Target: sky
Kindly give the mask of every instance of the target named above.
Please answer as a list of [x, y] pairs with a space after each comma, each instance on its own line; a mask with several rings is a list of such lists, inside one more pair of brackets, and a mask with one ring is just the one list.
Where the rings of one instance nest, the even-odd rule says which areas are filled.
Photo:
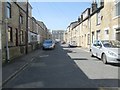
[[91, 2], [30, 2], [31, 5], [33, 9], [32, 8], [32, 13], [33, 17], [37, 18], [35, 19], [43, 22], [44, 22], [44, 23], [47, 27], [48, 29], [53, 30], [66, 30], [68, 26], [69, 26], [71, 22], [77, 21], [79, 16], [82, 15], [80, 14], [86, 10], [86, 9], [91, 7]]

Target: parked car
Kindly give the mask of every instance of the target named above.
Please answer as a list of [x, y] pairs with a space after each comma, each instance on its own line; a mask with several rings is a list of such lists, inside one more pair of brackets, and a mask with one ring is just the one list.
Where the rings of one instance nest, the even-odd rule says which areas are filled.
[[91, 56], [95, 56], [99, 58], [103, 61], [104, 64], [109, 63], [119, 63], [120, 61], [120, 42], [116, 40], [96, 40], [92, 45], [90, 50]]
[[69, 43], [69, 47], [77, 47], [77, 45], [76, 41], [72, 41]]
[[51, 40], [45, 40], [42, 46], [43, 50], [46, 49], [54, 49], [55, 47], [55, 42], [54, 42]]

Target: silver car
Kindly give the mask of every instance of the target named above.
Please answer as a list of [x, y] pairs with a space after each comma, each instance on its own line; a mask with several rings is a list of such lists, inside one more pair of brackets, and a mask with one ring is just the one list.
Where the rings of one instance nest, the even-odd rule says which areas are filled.
[[116, 40], [96, 40], [92, 45], [90, 50], [91, 56], [95, 56], [99, 58], [103, 61], [104, 64], [109, 63], [120, 63], [120, 42]]
[[54, 49], [55, 47], [55, 43], [51, 40], [45, 40], [42, 46], [43, 50], [46, 49]]

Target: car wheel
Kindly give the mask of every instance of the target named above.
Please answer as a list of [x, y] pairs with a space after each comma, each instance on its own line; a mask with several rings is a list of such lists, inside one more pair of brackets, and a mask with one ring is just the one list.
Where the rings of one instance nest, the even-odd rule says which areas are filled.
[[93, 52], [92, 54], [92, 50], [90, 50], [90, 56], [93, 57], [94, 57]]
[[102, 60], [104, 64], [107, 64], [107, 59], [105, 54], [102, 55]]

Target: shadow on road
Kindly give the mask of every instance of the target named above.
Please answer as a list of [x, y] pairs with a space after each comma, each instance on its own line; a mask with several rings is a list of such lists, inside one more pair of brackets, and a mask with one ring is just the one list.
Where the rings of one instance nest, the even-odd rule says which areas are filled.
[[[90, 80], [95, 83], [95, 82], [98, 87], [118, 87], [120, 83], [119, 83], [120, 81], [118, 79], [90, 79]], [[88, 58], [72, 58], [70, 57], [72, 60], [88, 60]], [[110, 63], [105, 65], [111, 65], [111, 66], [120, 67], [120, 64], [117, 63], [118, 64]], [[101, 61], [102, 62], [100, 58], [98, 58], [96, 59], [96, 57], [93, 57], [93, 59], [92, 60], [94, 60], [94, 61]], [[64, 48], [64, 50], [66, 53], [69, 53], [69, 50], [68, 51], [66, 47], [62, 46], [62, 48]], [[72, 52], [72, 50], [71, 51]], [[95, 59], [94, 58], [95, 58]], [[87, 66], [86, 66], [87, 67]], [[96, 67], [95, 68], [96, 68]], [[84, 72], [83, 72], [84, 73]], [[107, 72], [106, 73], [107, 73]], [[113, 72], [114, 73], [114, 72]]]
[[120, 67], [120, 63], [108, 63], [108, 65], [115, 66], [116, 67]]

